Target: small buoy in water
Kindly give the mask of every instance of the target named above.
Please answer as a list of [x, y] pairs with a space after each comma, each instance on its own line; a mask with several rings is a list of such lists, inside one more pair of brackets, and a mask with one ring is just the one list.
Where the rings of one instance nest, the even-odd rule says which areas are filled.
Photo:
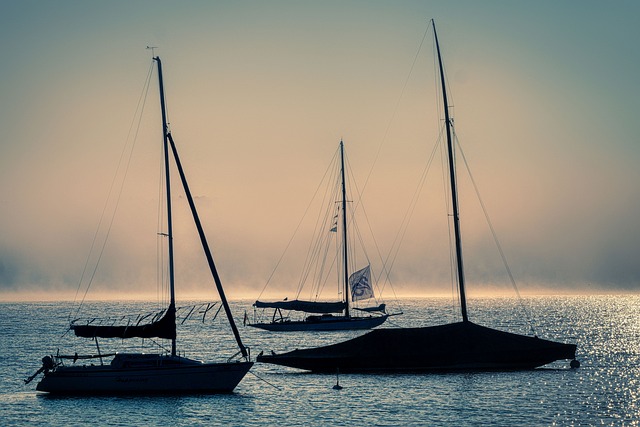
[[570, 363], [570, 367], [575, 369], [580, 367], [580, 363], [577, 359], [573, 359]]
[[341, 390], [343, 388], [339, 383], [339, 369], [337, 369], [336, 383], [332, 388], [335, 390]]

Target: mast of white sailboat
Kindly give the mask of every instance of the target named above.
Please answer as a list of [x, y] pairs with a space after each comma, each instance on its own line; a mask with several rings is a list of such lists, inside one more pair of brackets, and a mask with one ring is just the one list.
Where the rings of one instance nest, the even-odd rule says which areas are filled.
[[456, 179], [455, 170], [455, 163], [453, 151], [453, 143], [451, 133], [451, 121], [450, 121], [445, 79], [439, 44], [435, 26], [435, 21], [432, 20], [435, 41], [438, 58], [441, 81], [446, 129], [451, 192], [455, 242], [457, 271], [462, 317], [464, 322], [468, 322], [467, 308], [466, 304], [465, 287], [460, 227]]
[[342, 215], [343, 247], [344, 283], [345, 301], [345, 315], [348, 319], [350, 317], [349, 304], [349, 286], [348, 279], [349, 275], [348, 268], [348, 248], [346, 203], [345, 167], [344, 162], [344, 145], [341, 139], [340, 144], [341, 172], [342, 190]]
[[[168, 139], [169, 132], [167, 122], [162, 71], [162, 64], [159, 57], [152, 58], [157, 62], [159, 83], [159, 89], [162, 118], [163, 146], [165, 170], [165, 176], [167, 212], [167, 230], [168, 246], [169, 268], [169, 276], [170, 304], [168, 310], [175, 310], [175, 293], [174, 270], [173, 235], [171, 197], [169, 156]], [[176, 356], [176, 339], [172, 338], [171, 351], [172, 356]]]

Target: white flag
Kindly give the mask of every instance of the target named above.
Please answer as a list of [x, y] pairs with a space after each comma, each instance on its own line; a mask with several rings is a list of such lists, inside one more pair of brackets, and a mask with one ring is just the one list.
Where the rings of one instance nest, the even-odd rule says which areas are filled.
[[374, 297], [373, 289], [370, 283], [370, 266], [368, 266], [352, 274], [349, 279], [349, 283], [351, 291], [351, 300], [354, 301], [369, 299]]

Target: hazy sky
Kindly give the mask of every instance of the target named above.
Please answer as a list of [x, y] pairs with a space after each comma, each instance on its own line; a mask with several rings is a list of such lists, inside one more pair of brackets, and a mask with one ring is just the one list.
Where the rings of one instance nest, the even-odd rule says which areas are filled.
[[[185, 2], [2, 1], [0, 17], [0, 208], [0, 299], [25, 291], [73, 296], [151, 63], [150, 44], [163, 59], [170, 121], [224, 282], [231, 296], [257, 296], [274, 268], [342, 137], [359, 186], [370, 176], [362, 199], [383, 257], [389, 251], [438, 133], [438, 123], [431, 31], [415, 58], [431, 17], [436, 20], [452, 97], [457, 134], [521, 292], [639, 291], [640, 287], [640, 140], [640, 54], [639, 3], [635, 1], [185, 1]], [[155, 224], [158, 169], [154, 165], [159, 134], [154, 80], [141, 130], [121, 206], [94, 286], [155, 290]], [[442, 198], [432, 197], [426, 185], [391, 273], [394, 287], [399, 294], [448, 292], [448, 247], [426, 215]], [[461, 177], [461, 210], [468, 281], [486, 289], [508, 283], [484, 221], [466, 181]], [[188, 234], [189, 241], [176, 237], [178, 273], [193, 289], [211, 286], [199, 260], [198, 241]], [[434, 188], [442, 187], [441, 174], [428, 177]]]

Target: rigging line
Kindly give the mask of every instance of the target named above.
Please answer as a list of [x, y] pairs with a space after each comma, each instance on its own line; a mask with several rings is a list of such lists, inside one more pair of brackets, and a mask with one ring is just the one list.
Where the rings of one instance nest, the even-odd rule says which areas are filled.
[[[359, 207], [361, 209], [368, 225], [371, 236], [374, 241], [374, 244], [379, 254], [379, 249], [364, 206], [362, 193], [360, 190], [354, 177], [353, 169], [352, 168], [349, 159], [345, 151], [345, 165], [348, 171], [349, 171], [347, 185], [349, 189], [349, 194], [353, 195], [354, 193], [357, 195], [357, 199], [352, 204], [353, 208], [351, 209], [351, 213], [348, 218], [349, 226], [356, 228], [356, 233], [361, 243], [362, 250], [368, 262], [371, 263], [363, 239], [356, 222], [356, 213]], [[352, 256], [355, 258], [355, 254], [351, 253]]]
[[430, 169], [437, 150], [441, 143], [443, 134], [441, 132], [432, 150], [415, 190], [409, 205], [401, 223], [386, 260], [384, 264], [389, 271], [392, 269], [398, 254], [402, 242], [408, 228], [409, 223], [417, 204], [422, 188], [426, 182], [426, 178]]
[[418, 47], [408, 74], [405, 80], [391, 117], [384, 132], [383, 137], [378, 146], [375, 157], [364, 183], [362, 193], [364, 193], [378, 159], [383, 145], [386, 141], [392, 124], [394, 121], [399, 109], [400, 104], [402, 100], [412, 74], [421, 51], [422, 47], [431, 26], [428, 24]]
[[[164, 149], [159, 149], [157, 155], [159, 156], [158, 167], [158, 172], [159, 176], [158, 183], [158, 191], [157, 220], [156, 229], [157, 233], [156, 242], [156, 282], [157, 302], [164, 305], [167, 301], [166, 298], [170, 293], [168, 279], [170, 266], [168, 262], [165, 267], [165, 253], [168, 249], [169, 243], [165, 244], [165, 237], [167, 240], [171, 237], [163, 231], [163, 225], [165, 222], [165, 207], [167, 203], [165, 199], [166, 175], [165, 160]], [[164, 138], [166, 130], [165, 128], [161, 137]], [[153, 51], [152, 47], [152, 58], [154, 58]]]
[[[340, 207], [334, 203], [338, 196], [339, 181], [337, 169], [334, 169], [333, 179], [331, 180], [334, 184], [328, 188], [332, 190], [324, 194], [328, 195], [322, 202], [322, 206], [328, 206], [324, 211], [324, 216], [319, 215], [313, 240], [316, 244], [314, 254], [315, 254], [310, 260], [309, 269], [314, 268], [313, 282], [317, 284], [316, 292], [320, 292], [324, 276], [325, 267], [329, 250], [332, 242], [337, 235], [330, 231], [330, 227], [332, 227], [333, 218], [332, 214], [334, 211], [333, 206], [337, 206], [337, 215], [339, 215]], [[305, 279], [300, 285], [301, 287], [306, 281], [306, 276]]]
[[[450, 200], [447, 196], [450, 192], [450, 182], [448, 174], [448, 159], [442, 144], [439, 149], [441, 164], [442, 182], [445, 210], [445, 215], [447, 219], [447, 231], [449, 254], [449, 273], [451, 289], [450, 289], [452, 313], [457, 313], [457, 309], [460, 305], [460, 295], [458, 291], [458, 274], [456, 266], [456, 255], [453, 232], [452, 219], [452, 214], [450, 214]], [[441, 127], [441, 136], [446, 128], [445, 123]], [[444, 122], [443, 118], [439, 117], [439, 122]], [[437, 114], [441, 114], [440, 110]], [[436, 81], [436, 88], [438, 86]]]
[[[337, 228], [342, 226], [340, 221], [336, 221], [341, 212], [341, 203], [336, 201], [340, 199], [341, 175], [338, 160], [337, 162], [339, 150], [337, 150], [332, 165], [332, 169], [333, 173], [328, 181], [334, 184], [329, 186], [325, 197], [320, 205], [328, 207], [324, 210], [324, 216], [318, 221], [312, 242], [316, 242], [314, 253], [309, 259], [307, 277], [313, 267], [314, 272], [312, 281], [313, 285], [310, 291], [310, 299], [317, 300], [320, 294], [321, 295], [330, 279], [334, 265], [337, 278], [336, 283], [340, 294], [341, 285], [340, 287], [341, 278], [338, 261], [340, 252], [342, 249], [342, 241], [336, 237], [339, 235]], [[334, 256], [330, 258], [331, 262], [327, 265], [329, 251], [332, 247], [334, 242], [336, 251]], [[307, 281], [306, 275], [300, 284], [300, 292]], [[335, 218], [336, 232], [332, 231]]]
[[[452, 224], [450, 212], [450, 199], [445, 195], [449, 193], [450, 181], [447, 175], [448, 167], [448, 161], [445, 155], [444, 150], [440, 150], [442, 167], [443, 187], [448, 229], [450, 271], [450, 275], [452, 312], [457, 312], [456, 307], [461, 305], [459, 289], [457, 285], [459, 280], [456, 265], [456, 257]], [[440, 128], [440, 138], [446, 127], [443, 96], [440, 78], [439, 64], [435, 37], [432, 38], [433, 70], [435, 101], [437, 109], [438, 122], [443, 124]], [[445, 64], [442, 64], [442, 71], [445, 75], [445, 82], [449, 96], [449, 109], [452, 110], [454, 105], [452, 91], [449, 86], [449, 81], [446, 77]], [[453, 129], [453, 113], [451, 113], [451, 124]]]
[[[98, 239], [98, 235], [102, 226], [107, 210], [108, 205], [118, 177], [136, 121], [138, 118], [138, 123], [135, 131], [131, 149], [127, 163], [127, 170], [131, 159], [131, 154], [136, 141], [150, 83], [153, 66], [153, 62], [150, 67], [141, 93], [139, 97], [132, 121], [117, 165], [115, 174], [110, 186], [106, 200], [90, 247], [74, 298], [74, 302], [76, 301], [86, 274], [93, 251]], [[95, 268], [82, 298], [77, 308], [76, 315], [77, 316], [85, 300], [95, 274]], [[96, 269], [104, 248], [104, 244], [96, 264]], [[121, 186], [118, 200], [122, 190]], [[114, 222], [112, 216], [111, 224]], [[115, 209], [113, 215], [115, 217]], [[105, 238], [105, 243], [108, 235]]]
[[[134, 113], [134, 117], [130, 126], [116, 169], [116, 171], [112, 180], [98, 224], [97, 228], [92, 241], [78, 285], [74, 299], [75, 302], [76, 300], [85, 276], [93, 250], [97, 241], [98, 235], [102, 225], [113, 190], [126, 150], [139, 109], [144, 89], [143, 89]], [[151, 66], [144, 85], [148, 85], [148, 81], [150, 80], [149, 74], [151, 73]]]
[[[340, 274], [337, 264], [337, 259], [341, 246], [342, 241], [336, 237], [342, 234], [337, 229], [342, 227], [342, 222], [337, 220], [342, 213], [341, 204], [337, 201], [339, 198], [341, 177], [338, 159], [338, 150], [332, 164], [332, 174], [329, 182], [334, 183], [328, 187], [327, 195], [322, 201], [322, 206], [327, 206], [324, 212], [323, 220], [318, 222], [317, 234], [314, 233], [314, 239], [317, 243], [317, 252], [311, 261], [314, 267], [314, 274], [313, 278], [314, 288], [310, 291], [311, 298], [315, 290], [315, 300], [321, 294], [329, 281], [330, 280], [334, 265], [336, 265], [336, 274], [339, 279], [335, 281], [339, 288], [340, 278]], [[336, 251], [334, 256], [330, 258], [330, 262], [327, 267], [328, 256], [329, 252], [334, 246]], [[335, 222], [336, 231], [330, 231], [334, 229], [334, 220]]]
[[[364, 213], [364, 206], [362, 200], [362, 194], [359, 190], [347, 152], [344, 149], [344, 162], [346, 170], [345, 177], [346, 180], [345, 185], [347, 188], [347, 194], [351, 196], [356, 195], [353, 201], [347, 201], [351, 207], [346, 213], [349, 230], [351, 230], [355, 227], [356, 233], [351, 233], [350, 245], [351, 249], [356, 247], [357, 236], [362, 244], [360, 246], [364, 255], [367, 260], [369, 259], [364, 242], [357, 226], [356, 217], [356, 212], [361, 205]], [[349, 250], [349, 261], [353, 271], [357, 270], [355, 264], [357, 261], [357, 254], [355, 250]]]
[[[160, 161], [159, 173], [160, 177], [158, 187], [157, 225], [156, 226], [157, 233], [156, 238], [156, 302], [160, 304], [165, 302], [160, 300], [165, 295], [164, 288], [165, 281], [164, 270], [164, 246], [163, 244], [165, 235], [162, 231], [162, 225], [164, 222], [164, 209], [161, 207], [164, 206], [163, 190], [164, 184], [163, 162]], [[163, 159], [163, 154], [161, 151], [160, 155]]]
[[[362, 211], [374, 244], [379, 259], [381, 263], [381, 267], [386, 276], [386, 280], [382, 286], [378, 286], [376, 281], [376, 286], [378, 289], [381, 296], [388, 282], [390, 285], [390, 271], [386, 270], [386, 265], [376, 238], [373, 232], [369, 218], [363, 203], [362, 202], [362, 194], [359, 190], [356, 180], [353, 180], [353, 185], [355, 188], [358, 195], [358, 203], [354, 206], [352, 218], [351, 222], [355, 225], [357, 234], [360, 239], [366, 258], [370, 265], [370, 260], [359, 229], [355, 220], [355, 212], [358, 207], [360, 207]], [[398, 302], [398, 298], [392, 285], [392, 290], [397, 303]], [[351, 170], [350, 164], [347, 159], [348, 166]]]
[[[336, 211], [339, 216], [339, 205], [334, 204], [338, 193], [339, 179], [338, 168], [336, 168], [338, 151], [336, 151], [336, 156], [332, 165], [333, 173], [328, 181], [333, 184], [328, 186], [320, 206], [326, 206], [325, 210], [319, 212], [315, 230], [311, 242], [314, 251], [309, 253], [306, 266], [306, 274], [299, 285], [301, 291], [309, 276], [313, 269], [313, 277], [312, 282], [314, 285], [310, 291], [311, 299], [315, 289], [316, 294], [321, 291], [328, 279], [324, 277], [324, 266], [327, 260], [327, 255], [335, 235], [330, 230], [333, 224], [333, 218], [332, 213]], [[333, 206], [338, 206], [334, 210]], [[321, 215], [324, 211], [324, 216]]]
[[[313, 282], [317, 284], [315, 296], [316, 300], [323, 291], [331, 277], [330, 273], [333, 271], [334, 266], [336, 266], [335, 272], [338, 278], [335, 282], [338, 286], [338, 294], [340, 294], [340, 288], [341, 277], [339, 269], [340, 264], [339, 262], [343, 244], [342, 239], [338, 238], [340, 234], [337, 228], [334, 233], [328, 228], [333, 226], [333, 218], [340, 215], [341, 205], [334, 202], [336, 209], [327, 209], [324, 224], [323, 222], [321, 232], [324, 237], [322, 243], [319, 243], [318, 248], [317, 260], [322, 262], [314, 261], [316, 271]], [[330, 200], [337, 200], [339, 192], [339, 174], [336, 174], [334, 181], [336, 183], [333, 187], [333, 192], [331, 193]], [[332, 243], [334, 243], [335, 249], [334, 255], [330, 258], [328, 256], [329, 252], [332, 248]], [[335, 216], [329, 216], [333, 212], [337, 212]], [[343, 224], [337, 225], [335, 226], [340, 228]], [[320, 256], [320, 249], [324, 250]], [[327, 265], [329, 259], [332, 261]]]
[[146, 99], [150, 85], [147, 84], [143, 99], [141, 110], [129, 153], [129, 156], [126, 163], [123, 177], [117, 195], [116, 202], [102, 246], [88, 284], [83, 297], [83, 301], [84, 301], [93, 281], [108, 240], [116, 215], [119, 205], [131, 162], [133, 156], [133, 152], [137, 141], [142, 119], [142, 114], [144, 110], [144, 106], [146, 105]]
[[[457, 307], [461, 305], [458, 283], [459, 279], [456, 264], [456, 255], [453, 232], [452, 216], [449, 214], [451, 200], [445, 195], [450, 193], [450, 181], [447, 172], [449, 167], [445, 152], [441, 149], [440, 151], [442, 167], [441, 169], [442, 173], [445, 206], [447, 218], [449, 246], [450, 276], [452, 313], [457, 313]], [[435, 92], [435, 104], [437, 107], [438, 122], [444, 124], [440, 127], [442, 135], [446, 126], [443, 96], [440, 78], [439, 64], [435, 36], [432, 40], [433, 68], [433, 75]], [[441, 71], [445, 74], [445, 82], [449, 96], [449, 110], [453, 110], [453, 92], [449, 86], [449, 81], [446, 77], [445, 63]], [[450, 123], [453, 130], [453, 111], [450, 114], [451, 119]], [[453, 156], [456, 156], [454, 151]]]
[[[444, 122], [444, 103], [442, 95], [442, 91], [437, 50], [435, 40], [435, 36], [432, 39], [432, 52], [433, 58], [432, 62], [434, 71], [433, 74], [437, 111], [439, 121]], [[453, 94], [447, 77], [446, 64], [442, 64], [442, 69], [445, 76], [445, 82], [447, 89], [449, 110], [450, 110], [451, 123], [453, 124], [453, 111], [455, 104]]]
[[330, 163], [316, 189], [303, 214], [295, 229], [290, 238], [283, 252], [277, 262], [274, 268], [257, 299], [259, 300], [262, 296], [282, 261], [290, 246], [299, 229], [311, 207], [327, 175], [331, 169], [332, 163]]
[[[331, 164], [331, 170], [334, 171], [327, 182], [329, 183], [333, 182], [333, 185], [328, 185], [321, 201], [320, 206], [326, 206], [325, 210], [319, 210], [312, 236], [298, 286], [296, 297], [301, 293], [309, 276], [313, 272], [313, 282], [317, 283], [318, 288], [320, 286], [321, 278], [318, 271], [321, 267], [318, 262], [321, 259], [326, 260], [326, 253], [331, 240], [331, 234], [327, 232], [327, 225], [331, 217], [333, 202], [329, 203], [337, 198], [337, 184], [336, 186], [337, 172], [335, 167], [337, 157], [335, 157]], [[325, 252], [324, 258], [320, 257], [323, 247]], [[310, 295], [313, 295], [314, 288], [310, 288]]]
[[[319, 261], [311, 263], [315, 266], [314, 271], [313, 280], [312, 282], [317, 284], [315, 288], [315, 299], [317, 300], [328, 280], [328, 275], [325, 276], [326, 267], [328, 256], [332, 241], [330, 233], [325, 231], [322, 235], [325, 235], [321, 242], [318, 238], [317, 251], [314, 259]], [[314, 288], [310, 289], [310, 294], [313, 299]], [[329, 267], [328, 271], [330, 271], [333, 265], [333, 261]], [[307, 277], [306, 276], [301, 285], [306, 281]]]
[[497, 235], [489, 216], [485, 205], [481, 197], [479, 190], [461, 146], [454, 129], [453, 135], [455, 142], [458, 147], [475, 192], [481, 207], [490, 230], [494, 241], [513, 288], [524, 312], [529, 322], [532, 333], [536, 334], [533, 317], [526, 306], [518, 288]]
[[[456, 261], [456, 253], [454, 239], [454, 228], [452, 222], [452, 217], [450, 204], [451, 200], [447, 196], [450, 192], [450, 188], [451, 182], [448, 175], [448, 159], [444, 150], [440, 149], [442, 169], [442, 181], [445, 204], [445, 214], [447, 218], [447, 225], [450, 268], [449, 273], [450, 273], [451, 297], [451, 313], [458, 314], [458, 308], [461, 304], [458, 283], [459, 279]], [[441, 126], [444, 130], [445, 125]], [[457, 180], [457, 175], [455, 179]]]
[[260, 380], [271, 386], [275, 388], [276, 390], [281, 391], [281, 388], [271, 383], [263, 378], [259, 376], [254, 372], [253, 371], [249, 371], [249, 373], [250, 373]]
[[[363, 236], [357, 223], [354, 219], [352, 222], [352, 228], [355, 228], [356, 232], [357, 239], [360, 243], [367, 265], [371, 266], [371, 261], [366, 248]], [[382, 295], [385, 286], [379, 286], [378, 282], [381, 276], [376, 274], [375, 270], [371, 270], [371, 274], [373, 279], [371, 285], [376, 288], [376, 293], [374, 293], [374, 299], [376, 303], [380, 300], [382, 300]], [[375, 237], [372, 236], [373, 241], [378, 253], [378, 257], [382, 258]], [[370, 232], [372, 232], [371, 225], [368, 221], [368, 218], [365, 212], [365, 219], [367, 223]], [[353, 256], [352, 265], [356, 265], [356, 261], [355, 256]], [[397, 302], [397, 295], [395, 295], [395, 290], [391, 287], [395, 297]], [[360, 267], [353, 267], [356, 271], [360, 269]], [[365, 211], [363, 207], [363, 213]]]
[[[352, 219], [349, 227], [355, 229], [355, 237], [352, 238], [352, 246], [356, 247], [355, 243], [356, 241], [360, 243], [360, 246], [364, 257], [368, 264], [371, 264], [369, 255], [366, 247], [364, 238], [356, 221]], [[352, 265], [354, 265], [353, 270], [360, 269], [353, 264], [358, 262], [356, 253], [353, 253], [356, 251], [351, 251], [351, 257], [353, 262]], [[368, 228], [371, 230], [371, 227]], [[372, 239], [375, 241], [375, 238]]]
[[[318, 283], [318, 287], [315, 298], [317, 299], [319, 295], [321, 295], [324, 289], [330, 278], [330, 273], [325, 276], [323, 272], [322, 274], [317, 274], [316, 277], [317, 277], [315, 281]], [[331, 262], [326, 270], [331, 272], [336, 264], [339, 257], [339, 252], [342, 247], [338, 245], [336, 249], [336, 254], [331, 258]], [[329, 251], [331, 242], [328, 240], [326, 245], [324, 245], [325, 250], [323, 258], [322, 267], [322, 271], [325, 271], [326, 260], [328, 259], [327, 255]], [[338, 276], [338, 280], [335, 282], [339, 284], [341, 278], [338, 270], [336, 267], [336, 273]], [[338, 285], [339, 295], [340, 293], [340, 286]]]
[[435, 41], [435, 36], [432, 39], [432, 56], [433, 74], [432, 72], [433, 79], [435, 102], [436, 109], [438, 121], [439, 122], [443, 121], [443, 116], [442, 111], [443, 103], [441, 99], [441, 88], [439, 82], [439, 72], [437, 54], [437, 49]]
[[[371, 264], [371, 260], [367, 250], [363, 236], [357, 223], [355, 219], [355, 212], [358, 207], [360, 207], [368, 227], [374, 246], [376, 249], [377, 254], [382, 264], [384, 262], [376, 239], [371, 226], [368, 215], [363, 203], [361, 201], [362, 200], [361, 195], [357, 186], [357, 183], [353, 179], [353, 184], [359, 197], [360, 202], [354, 208], [351, 216], [350, 223], [352, 228], [355, 228], [357, 240], [359, 241], [363, 253], [366, 260], [369, 265]], [[354, 262], [356, 262], [354, 254]]]
[[433, 77], [434, 92], [436, 109], [438, 123], [443, 123], [443, 125], [439, 126], [441, 136], [444, 131], [443, 128], [447, 125], [444, 122], [444, 102], [442, 98], [442, 88], [440, 82], [440, 71], [438, 65], [439, 63], [437, 53], [437, 49], [435, 41], [435, 36], [432, 39], [432, 51]]
[[170, 294], [169, 272], [170, 266], [166, 261], [168, 257], [167, 253], [168, 249], [168, 245], [165, 240], [171, 238], [167, 232], [163, 232], [163, 226], [166, 221], [166, 182], [166, 172], [164, 162], [164, 153], [162, 149], [158, 149], [158, 154], [159, 158], [158, 165], [158, 175], [159, 173], [158, 185], [157, 226], [156, 224], [157, 233], [156, 258], [157, 266], [156, 289], [158, 294], [157, 299], [161, 307], [165, 307], [169, 304]]
[[[387, 283], [391, 285], [390, 275], [390, 271], [387, 270], [385, 261], [383, 257], [379, 246], [372, 229], [370, 221], [363, 202], [363, 194], [359, 189], [355, 179], [350, 179], [349, 184], [355, 188], [355, 191], [358, 196], [357, 201], [354, 205], [350, 223], [355, 225], [366, 259], [371, 264], [367, 251], [355, 219], [356, 210], [360, 207], [362, 211], [375, 247], [379, 259], [380, 259], [382, 271], [386, 277], [383, 285], [379, 286], [377, 280], [375, 283], [381, 298]], [[345, 152], [345, 162], [349, 171], [352, 171], [351, 165], [347, 155]], [[402, 309], [400, 306], [398, 297], [392, 285], [391, 287], [394, 297], [400, 309]], [[355, 175], [351, 172], [348, 176], [352, 177]]]

